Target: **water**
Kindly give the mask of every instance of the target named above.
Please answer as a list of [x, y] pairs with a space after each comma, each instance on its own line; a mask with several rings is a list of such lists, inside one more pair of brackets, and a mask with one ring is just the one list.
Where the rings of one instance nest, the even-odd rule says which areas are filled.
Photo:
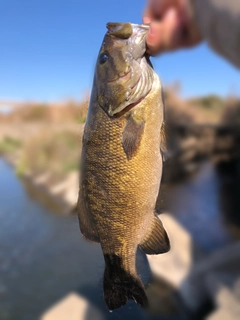
[[28, 197], [21, 183], [15, 176], [11, 168], [0, 160], [0, 175], [1, 179], [0, 188], [0, 273], [0, 319], [36, 319], [39, 314], [70, 291], [78, 290], [79, 286], [94, 286], [98, 283], [103, 263], [98, 245], [94, 245], [84, 241], [80, 235], [77, 221], [75, 217], [63, 217], [54, 215], [44, 209]]
[[[30, 320], [39, 319], [41, 314], [68, 294], [74, 292], [91, 302], [99, 311], [103, 315], [103, 319], [145, 319], [143, 311], [132, 300], [124, 307], [110, 314], [103, 300], [102, 285], [102, 279], [104, 268], [104, 263], [99, 244], [90, 243], [83, 239], [80, 233], [77, 219], [74, 215], [66, 217], [54, 214], [44, 208], [29, 197], [20, 181], [15, 175], [11, 167], [0, 159], [0, 175], [1, 179], [0, 188], [0, 320]], [[142, 256], [140, 264], [145, 265], [147, 259]], [[86, 313], [85, 319], [92, 319]]]
[[220, 193], [220, 179], [214, 167], [207, 161], [196, 175], [182, 183], [173, 187], [169, 193], [169, 210], [191, 235], [195, 243], [202, 249], [207, 252], [213, 251], [231, 243], [233, 240], [232, 236], [229, 231], [224, 220], [224, 213], [221, 204], [220, 197], [225, 197], [225, 195]]
[[[74, 292], [88, 300], [96, 307], [105, 319], [146, 319], [143, 311], [132, 301], [119, 310], [109, 313], [103, 300], [102, 287], [102, 278], [104, 267], [103, 257], [99, 245], [86, 242], [80, 234], [77, 219], [74, 215], [66, 217], [54, 214], [33, 200], [26, 192], [21, 181], [16, 177], [11, 167], [0, 159], [0, 175], [1, 179], [0, 186], [0, 320], [30, 320], [39, 319], [41, 314], [68, 294]], [[188, 228], [199, 245], [206, 249], [212, 249], [219, 246], [228, 241], [228, 236], [221, 223], [217, 196], [217, 178], [213, 170], [207, 166], [195, 179], [175, 188], [172, 192], [176, 200], [172, 209], [178, 220]], [[140, 272], [143, 280], [147, 278], [147, 261], [143, 254], [140, 258]], [[214, 224], [216, 231], [213, 235], [211, 224]], [[86, 314], [85, 320], [91, 319], [90, 315]], [[202, 231], [205, 225], [204, 234]]]

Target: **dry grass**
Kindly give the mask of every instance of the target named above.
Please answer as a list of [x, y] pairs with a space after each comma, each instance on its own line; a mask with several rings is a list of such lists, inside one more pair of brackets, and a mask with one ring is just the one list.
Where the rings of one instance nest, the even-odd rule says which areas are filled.
[[[80, 102], [72, 100], [60, 103], [43, 104], [37, 103], [25, 103], [18, 107], [12, 112], [8, 114], [1, 114], [0, 121], [4, 127], [8, 127], [7, 134], [4, 134], [4, 130], [0, 130], [0, 153], [11, 157], [16, 165], [17, 173], [21, 175], [30, 172], [34, 174], [40, 174], [44, 172], [50, 172], [52, 176], [60, 178], [72, 171], [78, 170], [79, 161], [79, 157], [81, 149], [81, 124], [85, 123], [88, 107], [88, 98]], [[76, 128], [76, 124], [79, 124], [79, 132]], [[22, 126], [26, 129], [21, 130]]]
[[79, 164], [79, 159], [81, 147], [81, 138], [80, 134], [69, 131], [55, 132], [40, 132], [26, 143], [23, 147], [17, 168], [18, 174], [23, 174], [30, 170], [34, 174], [40, 174], [47, 171], [51, 173], [54, 176], [61, 177], [72, 171], [77, 171]]
[[170, 125], [174, 125], [195, 124], [193, 123], [202, 124], [215, 124], [220, 123], [226, 107], [227, 101], [217, 96], [211, 95], [205, 97], [201, 97], [193, 99], [185, 100], [181, 99], [174, 91], [166, 89], [166, 115], [167, 121]]
[[68, 122], [79, 123], [85, 123], [88, 107], [89, 99], [85, 98], [83, 101], [79, 102], [72, 100], [66, 101], [66, 102], [46, 104], [40, 103], [26, 103], [14, 109], [12, 113], [6, 114], [0, 114], [0, 122], [11, 123], [28, 123], [32, 122], [59, 123], [64, 123]]
[[[8, 114], [0, 114], [0, 122], [9, 128], [12, 134], [4, 138], [0, 139], [0, 153], [9, 154], [16, 154], [19, 158], [17, 169], [19, 173], [25, 173], [27, 170], [38, 174], [49, 170], [53, 175], [58, 176], [66, 175], [69, 171], [78, 170], [79, 155], [81, 148], [81, 130], [77, 131], [67, 130], [77, 124], [81, 124], [85, 123], [88, 107], [89, 98], [87, 97], [80, 102], [69, 100], [64, 102], [47, 104], [35, 103], [25, 103]], [[166, 119], [170, 131], [174, 126], [201, 123], [226, 123], [231, 124], [236, 123], [240, 123], [240, 101], [236, 99], [229, 100], [225, 100], [215, 96], [211, 96], [187, 100], [182, 100], [179, 96], [177, 91], [172, 88], [165, 90], [166, 112]], [[39, 129], [31, 132], [27, 129], [16, 134], [17, 128], [21, 127], [28, 128], [29, 125]], [[58, 132], [53, 128], [58, 128]], [[46, 129], [43, 129], [43, 123]]]

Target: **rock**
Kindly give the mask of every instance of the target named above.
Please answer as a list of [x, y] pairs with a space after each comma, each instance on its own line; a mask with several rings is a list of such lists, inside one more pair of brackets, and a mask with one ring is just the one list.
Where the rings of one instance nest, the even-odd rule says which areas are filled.
[[179, 287], [188, 274], [191, 268], [192, 264], [192, 242], [190, 234], [172, 217], [168, 214], [161, 214], [160, 218], [169, 236], [171, 244], [171, 249], [168, 253], [161, 255], [148, 255], [147, 257], [152, 271], [155, 275], [163, 278], [173, 285], [175, 287]]
[[[206, 257], [206, 259], [201, 260], [193, 264], [191, 272], [188, 276], [184, 281], [185, 285], [181, 285], [185, 287], [184, 293], [186, 293], [185, 298], [185, 302], [189, 296], [189, 300], [190, 304], [188, 303], [192, 309], [196, 309], [208, 298], [212, 298], [218, 306], [224, 304], [223, 300], [221, 303], [219, 299], [225, 299], [220, 297], [223, 295], [218, 296], [219, 292], [226, 289], [228, 284], [232, 283], [237, 280], [240, 275], [240, 241], [227, 246], [226, 247], [215, 252]], [[221, 277], [220, 278], [219, 273], [222, 273]]]
[[237, 311], [240, 317], [240, 302], [234, 294], [234, 292], [225, 287], [226, 288], [222, 287], [218, 292], [215, 297], [216, 302], [220, 308], [228, 310]]
[[235, 283], [234, 286], [234, 293], [238, 300], [240, 301], [240, 276]]
[[219, 309], [206, 318], [206, 320], [235, 320], [239, 319], [239, 313], [235, 313], [233, 310]]
[[35, 177], [34, 179], [34, 183], [37, 185], [43, 185], [47, 183], [51, 176], [49, 172], [47, 172], [45, 173]]
[[186, 306], [192, 309], [199, 305], [199, 297], [194, 294], [193, 295], [194, 291], [191, 287], [192, 283], [187, 281], [189, 275], [191, 271], [193, 263], [193, 246], [192, 239], [190, 235], [173, 217], [168, 214], [161, 214], [160, 218], [169, 236], [171, 244], [171, 249], [168, 253], [161, 255], [149, 255], [147, 256], [149, 263], [151, 269], [154, 275], [163, 279], [168, 282], [178, 291]]
[[223, 289], [228, 289], [232, 291], [232, 295], [235, 295], [234, 290], [234, 285], [237, 280], [236, 275], [235, 275], [228, 273], [216, 272], [207, 274], [205, 278], [206, 287], [208, 291], [209, 294], [218, 306], [222, 306], [226, 303], [223, 300], [221, 304], [221, 302], [218, 298], [219, 292], [222, 292]]
[[103, 318], [99, 311], [91, 305], [90, 306], [89, 302], [82, 297], [75, 293], [71, 293], [58, 302], [43, 314], [40, 318], [40, 320], [76, 320], [85, 319], [87, 313], [87, 318], [90, 319], [99, 320], [103, 319]]
[[78, 193], [79, 181], [79, 175], [76, 171], [72, 173], [68, 174], [64, 180], [50, 187], [49, 186], [49, 191], [53, 196], [57, 196], [61, 197], [63, 201], [67, 203], [70, 206], [74, 206], [77, 202]]
[[[168, 214], [162, 214], [160, 217], [167, 232], [168, 232], [171, 244], [171, 251], [165, 254], [153, 256], [149, 255], [148, 259], [150, 267], [154, 275], [163, 279], [171, 284], [180, 294], [186, 306], [193, 311], [198, 310], [207, 300], [212, 299], [216, 301], [217, 306], [220, 306], [215, 297], [220, 287], [226, 287], [226, 283], [236, 283], [236, 288], [233, 297], [240, 295], [240, 279], [238, 284], [235, 282], [240, 275], [240, 242], [234, 243], [227, 246], [210, 254], [204, 253], [194, 244], [190, 235], [173, 217]], [[223, 285], [221, 280], [216, 280], [216, 276], [217, 272], [225, 273], [225, 281]], [[215, 275], [214, 280], [212, 275]], [[230, 279], [232, 276], [234, 279]]]
[[195, 266], [193, 272], [192, 272], [195, 276], [203, 274], [208, 273], [213, 270], [221, 272], [228, 270], [230, 273], [234, 273], [239, 274], [240, 266], [240, 241], [238, 241], [226, 246], [223, 248], [213, 252], [212, 254], [208, 256], [208, 258], [203, 260]]
[[66, 190], [64, 198], [67, 203], [71, 206], [72, 206], [76, 205], [78, 198], [79, 180], [79, 176], [78, 172], [74, 172], [69, 175], [68, 182], [68, 187]]
[[230, 273], [210, 273], [206, 278], [206, 283], [208, 290], [212, 297], [218, 309], [213, 314], [209, 316], [208, 320], [223, 319], [236, 319], [240, 317], [240, 298], [238, 294], [239, 292], [240, 279], [238, 275]]
[[221, 287], [216, 294], [215, 299], [216, 302], [219, 307], [218, 307], [216, 311], [211, 314], [207, 319], [208, 320], [235, 320], [240, 318], [240, 301], [236, 296], [233, 291], [225, 287]]

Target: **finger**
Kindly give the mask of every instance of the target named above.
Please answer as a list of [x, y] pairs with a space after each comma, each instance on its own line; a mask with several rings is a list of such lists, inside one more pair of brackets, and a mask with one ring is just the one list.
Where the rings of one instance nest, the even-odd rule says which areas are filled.
[[163, 46], [165, 50], [172, 50], [178, 48], [181, 44], [182, 39], [181, 26], [181, 20], [179, 16], [179, 11], [174, 8], [170, 8], [167, 12], [163, 22], [164, 22], [164, 37]]
[[143, 22], [144, 24], [148, 24], [151, 23], [152, 19], [153, 21], [153, 15], [152, 17], [151, 11], [149, 7], [149, 4], [145, 9], [144, 13], [143, 14]]
[[150, 17], [144, 16], [143, 19], [143, 23], [146, 24], [150, 24], [152, 20]]
[[172, 50], [179, 47], [180, 37], [180, 32], [178, 15], [177, 10], [172, 8], [167, 11], [163, 19], [159, 22], [154, 21], [151, 23], [149, 32], [146, 39], [148, 47], [148, 51], [151, 55], [155, 55], [167, 50]]
[[146, 38], [146, 40], [148, 48], [148, 53], [151, 55], [155, 55], [161, 52], [162, 50], [162, 44], [163, 38], [162, 40], [163, 34], [163, 24], [160, 22], [153, 21], [150, 25], [150, 28]]
[[170, 8], [173, 7], [177, 8], [178, 6], [178, 0], [149, 0], [148, 6], [149, 8], [148, 10], [150, 11], [152, 16], [154, 19], [155, 20], [161, 20], [166, 11]]
[[165, 10], [172, 1], [173, 0], [149, 0], [144, 12], [143, 17], [143, 22], [147, 24], [154, 20], [160, 20]]

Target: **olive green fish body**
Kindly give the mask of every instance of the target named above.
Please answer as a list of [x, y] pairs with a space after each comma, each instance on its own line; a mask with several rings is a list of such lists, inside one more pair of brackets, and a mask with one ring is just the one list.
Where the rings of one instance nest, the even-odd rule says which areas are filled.
[[142, 283], [136, 272], [136, 253], [138, 246], [146, 253], [151, 254], [163, 253], [169, 250], [169, 243], [167, 235], [160, 221], [155, 214], [155, 206], [161, 180], [162, 166], [162, 160], [160, 148], [161, 144], [161, 129], [163, 122], [163, 104], [161, 82], [149, 65], [149, 72], [153, 83], [150, 90], [142, 100], [120, 116], [110, 117], [99, 103], [97, 88], [98, 77], [95, 78], [88, 115], [83, 137], [82, 162], [78, 208], [80, 227], [83, 235], [89, 240], [100, 242], [106, 263], [104, 282], [104, 296], [110, 310], [125, 304], [128, 299], [133, 299], [138, 303], [144, 306], [148, 303]]

